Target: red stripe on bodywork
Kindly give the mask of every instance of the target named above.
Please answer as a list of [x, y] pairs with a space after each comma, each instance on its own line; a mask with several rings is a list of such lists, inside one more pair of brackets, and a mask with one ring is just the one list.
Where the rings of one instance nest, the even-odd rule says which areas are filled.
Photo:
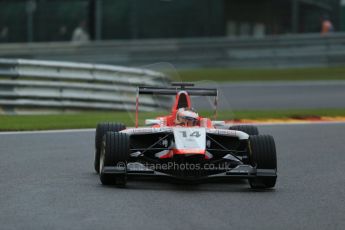
[[205, 149], [173, 149], [173, 153], [176, 154], [200, 154], [204, 155], [205, 153]]

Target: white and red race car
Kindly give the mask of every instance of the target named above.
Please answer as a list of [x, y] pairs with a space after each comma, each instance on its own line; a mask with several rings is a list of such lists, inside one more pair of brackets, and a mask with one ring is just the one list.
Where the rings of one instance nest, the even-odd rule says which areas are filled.
[[[217, 105], [218, 90], [211, 88], [196, 88], [190, 83], [173, 83], [171, 87], [162, 88], [150, 87], [138, 87], [136, 119], [136, 127], [127, 129], [123, 124], [107, 122], [98, 124], [95, 137], [95, 159], [94, 164], [95, 170], [99, 173], [102, 184], [107, 185], [113, 184], [124, 186], [129, 175], [164, 175], [186, 180], [197, 180], [214, 177], [232, 177], [248, 179], [251, 188], [271, 188], [275, 186], [277, 177], [277, 164], [275, 143], [273, 137], [269, 135], [259, 135], [257, 127], [246, 125], [226, 127], [224, 121], [213, 121], [209, 118], [196, 116], [192, 117], [193, 122], [189, 122], [187, 114], [196, 115], [191, 108], [191, 96], [214, 96]], [[146, 121], [146, 127], [138, 127], [138, 114], [139, 98], [140, 94], [163, 95], [172, 95], [176, 97], [169, 115]], [[181, 117], [187, 119], [184, 123], [178, 122]], [[186, 116], [182, 114], [187, 111]]]

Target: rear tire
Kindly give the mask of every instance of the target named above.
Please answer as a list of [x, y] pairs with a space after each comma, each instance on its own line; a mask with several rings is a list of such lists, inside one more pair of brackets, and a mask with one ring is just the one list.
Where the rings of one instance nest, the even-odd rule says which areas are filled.
[[[116, 185], [125, 186], [127, 179], [127, 163], [129, 159], [130, 153], [130, 146], [129, 137], [126, 133], [113, 132], [109, 132], [104, 135], [101, 148], [100, 163], [100, 179], [103, 185]], [[115, 173], [104, 173], [104, 167], [113, 167], [114, 169], [121, 170]]]
[[248, 125], [235, 125], [237, 126], [232, 126], [228, 129], [233, 130], [235, 130], [244, 132], [251, 136], [252, 135], [259, 135], [259, 132], [257, 127], [256, 126]]
[[[253, 165], [257, 167], [257, 169], [269, 169], [277, 171], [277, 164], [276, 149], [274, 140], [272, 136], [268, 135], [260, 135], [256, 136], [250, 136], [250, 143], [251, 153], [250, 158]], [[249, 179], [249, 181], [251, 188], [272, 188], [275, 186], [277, 177], [273, 176], [267, 177], [268, 176], [262, 177], [259, 176], [254, 178]]]
[[126, 126], [120, 123], [114, 123], [107, 122], [103, 123], [99, 123], [97, 126], [95, 136], [95, 151], [94, 168], [97, 173], [99, 173], [100, 158], [100, 154], [103, 136], [108, 132], [112, 131], [114, 132], [118, 132], [122, 130], [126, 129]]

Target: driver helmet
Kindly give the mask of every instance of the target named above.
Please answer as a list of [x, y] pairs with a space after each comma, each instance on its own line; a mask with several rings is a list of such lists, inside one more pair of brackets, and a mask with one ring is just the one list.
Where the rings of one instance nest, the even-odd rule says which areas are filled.
[[187, 108], [179, 108], [176, 114], [176, 124], [180, 125], [189, 126], [196, 126], [198, 121], [199, 117], [198, 113], [193, 109]]

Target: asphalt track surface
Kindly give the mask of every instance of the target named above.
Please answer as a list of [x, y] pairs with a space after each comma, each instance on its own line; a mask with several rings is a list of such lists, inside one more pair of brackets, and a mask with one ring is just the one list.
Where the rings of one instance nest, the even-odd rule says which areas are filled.
[[177, 181], [160, 179], [130, 180], [126, 188], [106, 187], [101, 185], [98, 177], [93, 170], [93, 132], [85, 132], [26, 134], [0, 134], [1, 159], [0, 164], [0, 229], [151, 229], [324, 229], [344, 229], [345, 221], [344, 209], [345, 205], [345, 150], [344, 146], [345, 124], [308, 125], [285, 125], [260, 127], [261, 133], [270, 133], [275, 136], [278, 152], [279, 179], [275, 190], [255, 191], [250, 189], [246, 181], [216, 181], [199, 184], [182, 184]]
[[[332, 108], [345, 108], [345, 81], [315, 81], [287, 82], [283, 82], [267, 82], [229, 83], [219, 83], [211, 82], [207, 83], [203, 82], [199, 83], [198, 86], [205, 87], [213, 87], [218, 88], [220, 93], [219, 108], [228, 110], [229, 108], [234, 110], [259, 109], [309, 109]], [[213, 99], [205, 100], [205, 98], [199, 97], [192, 101], [196, 109], [209, 109], [211, 104], [213, 104]]]

